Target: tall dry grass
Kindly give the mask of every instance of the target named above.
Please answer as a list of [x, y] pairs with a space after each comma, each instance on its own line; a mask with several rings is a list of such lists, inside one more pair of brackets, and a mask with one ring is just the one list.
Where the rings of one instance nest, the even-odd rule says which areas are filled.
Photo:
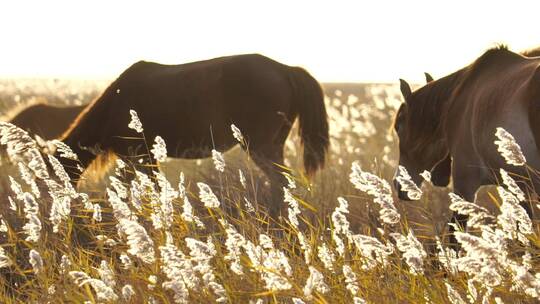
[[[53, 159], [40, 157], [32, 140], [7, 124], [0, 125], [0, 141], [10, 149], [11, 161], [3, 160], [0, 180], [2, 203], [0, 226], [0, 302], [77, 303], [207, 303], [448, 303], [532, 303], [538, 300], [540, 288], [537, 258], [538, 230], [519, 205], [520, 194], [508, 178], [506, 186], [484, 190], [484, 205], [463, 201], [425, 183], [420, 200], [406, 203], [396, 200], [388, 183], [396, 167], [396, 144], [389, 127], [400, 98], [396, 86], [365, 86], [355, 87], [357, 96], [331, 91], [327, 103], [331, 129], [332, 146], [326, 168], [310, 182], [297, 170], [301, 165], [297, 134], [292, 134], [286, 148], [286, 171], [290, 178], [283, 202], [289, 209], [273, 224], [266, 214], [268, 185], [245, 151], [238, 148], [214, 158], [196, 161], [170, 160], [160, 163], [160, 171], [149, 177], [140, 172], [132, 183], [123, 183], [124, 178], [142, 165], [114, 161], [105, 174], [87, 173], [80, 188], [74, 189]], [[450, 203], [452, 209], [471, 214], [471, 230], [456, 235], [463, 249], [459, 254], [445, 244], [445, 229]], [[153, 152], [163, 153], [158, 144]]]

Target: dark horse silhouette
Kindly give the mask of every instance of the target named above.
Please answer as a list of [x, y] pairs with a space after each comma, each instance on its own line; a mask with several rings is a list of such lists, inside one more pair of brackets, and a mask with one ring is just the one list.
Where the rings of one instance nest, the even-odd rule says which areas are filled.
[[[138, 152], [145, 145], [132, 137], [141, 137], [128, 127], [130, 120], [129, 109], [137, 111], [144, 128], [144, 137], [151, 142], [157, 134], [164, 139], [167, 145], [168, 156], [179, 158], [201, 158], [208, 157], [212, 148], [223, 152], [238, 144], [231, 133], [231, 124], [235, 124], [242, 132], [248, 144], [251, 157], [269, 178], [273, 195], [280, 192], [285, 181], [274, 164], [283, 164], [283, 148], [294, 121], [298, 115], [300, 133], [304, 148], [304, 166], [307, 173], [312, 174], [324, 165], [325, 155], [329, 144], [328, 125], [322, 90], [318, 82], [302, 68], [284, 65], [262, 55], [250, 54], [225, 57], [178, 65], [166, 65], [142, 61], [135, 63], [125, 71], [105, 90], [103, 94], [84, 110], [61, 139], [77, 153], [82, 167], [86, 168], [96, 155], [86, 148], [98, 146], [100, 150], [113, 152], [120, 156], [128, 156]], [[60, 158], [70, 176], [74, 181], [79, 174], [73, 161]], [[271, 206], [271, 212], [278, 213], [278, 206]]]
[[[449, 153], [448, 156], [442, 160], [438, 162], [435, 166], [431, 171], [432, 183], [436, 186], [444, 187], [448, 186], [450, 180], [451, 172], [451, 163], [452, 161]], [[536, 57], [540, 56], [540, 47], [538, 47], [533, 49], [522, 51], [521, 54], [527, 57]], [[428, 83], [434, 80], [431, 74], [425, 73], [426, 81]], [[409, 85], [407, 84], [402, 84], [402, 87]]]
[[[400, 155], [400, 164], [407, 168], [416, 184], [421, 182], [420, 172], [431, 169], [441, 163], [451, 160], [451, 170], [454, 192], [473, 202], [477, 189], [482, 185], [498, 183], [500, 167], [514, 173], [519, 185], [525, 187], [527, 173], [525, 168], [508, 165], [497, 151], [494, 141], [496, 127], [502, 127], [511, 133], [521, 147], [530, 167], [540, 170], [540, 105], [538, 101], [540, 97], [540, 57], [526, 57], [512, 52], [503, 47], [498, 47], [487, 51], [472, 64], [443, 78], [432, 82], [413, 92], [405, 81], [401, 80], [401, 90], [405, 99], [396, 116], [394, 127], [399, 137]], [[466, 216], [454, 214], [453, 221], [465, 226]], [[408, 200], [408, 196], [396, 182], [399, 198]], [[533, 179], [533, 187], [540, 190], [538, 181]]]
[[[451, 157], [447, 156], [446, 158], [438, 162], [431, 170], [431, 181], [433, 185], [441, 187], [445, 187], [449, 184], [451, 171]], [[426, 83], [430, 83], [435, 79], [427, 72], [425, 73]]]
[[49, 140], [58, 138], [68, 129], [70, 125], [86, 106], [87, 105], [73, 106], [55, 106], [41, 103], [27, 107], [10, 119], [10, 122], [20, 128], [32, 134], [40, 136], [41, 138]]

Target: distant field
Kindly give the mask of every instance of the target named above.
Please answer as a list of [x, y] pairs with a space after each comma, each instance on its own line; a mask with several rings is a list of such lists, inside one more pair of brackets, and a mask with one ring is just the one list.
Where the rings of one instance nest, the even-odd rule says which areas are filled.
[[[116, 163], [93, 166], [76, 192], [61, 183], [55, 188], [41, 179], [35, 186], [21, 174], [21, 169], [2, 158], [0, 181], [0, 202], [4, 204], [0, 211], [0, 270], [5, 275], [0, 278], [0, 302], [7, 303], [17, 298], [26, 302], [51, 303], [185, 303], [221, 302], [226, 303], [473, 303], [534, 303], [540, 292], [540, 276], [534, 276], [538, 269], [538, 229], [526, 235], [531, 245], [519, 243], [503, 233], [507, 227], [494, 226], [496, 238], [487, 234], [474, 240], [478, 244], [465, 244], [461, 257], [455, 257], [450, 249], [437, 247], [437, 238], [445, 242], [446, 224], [449, 218], [447, 189], [438, 189], [425, 183], [420, 201], [402, 202], [385, 194], [385, 181], [391, 181], [397, 164], [397, 142], [391, 128], [394, 115], [401, 102], [398, 85], [379, 84], [323, 83], [330, 126], [331, 146], [326, 167], [309, 182], [303, 175], [299, 139], [295, 131], [291, 133], [286, 148], [286, 163], [297, 186], [289, 189], [295, 199], [289, 199], [290, 212], [279, 221], [280, 231], [268, 230], [264, 206], [268, 197], [266, 180], [241, 149], [236, 148], [224, 154], [225, 172], [216, 171], [212, 158], [195, 161], [170, 159], [159, 165], [170, 187], [165, 182], [135, 189], [138, 185], [121, 185], [108, 177], [115, 176]], [[106, 82], [51, 80], [5, 80], [0, 80], [0, 116], [5, 117], [26, 105], [38, 102], [67, 105], [89, 103], [106, 87]], [[374, 196], [392, 201], [401, 220], [393, 224], [383, 223]], [[502, 203], [493, 187], [481, 191], [479, 203], [498, 215], [497, 205]], [[221, 207], [207, 207], [200, 195], [199, 181], [207, 184], [215, 194]], [[366, 189], [352, 183], [350, 174], [355, 172], [365, 178], [371, 173], [380, 178]], [[348, 205], [338, 205], [338, 196], [347, 199]], [[248, 181], [243, 185], [239, 179], [240, 169]], [[87, 193], [91, 201], [85, 202], [78, 193]], [[57, 204], [62, 207], [63, 213], [50, 207]], [[96, 209], [101, 210], [101, 219], [96, 218]], [[29, 238], [30, 233], [38, 233], [37, 239]], [[292, 219], [297, 216], [298, 226]]]

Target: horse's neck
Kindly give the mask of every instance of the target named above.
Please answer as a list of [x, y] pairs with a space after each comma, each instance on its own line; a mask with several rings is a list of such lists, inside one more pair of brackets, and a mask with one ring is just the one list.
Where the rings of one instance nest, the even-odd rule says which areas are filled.
[[419, 99], [423, 102], [420, 106], [422, 106], [425, 120], [430, 122], [438, 129], [444, 127], [445, 122], [448, 109], [450, 107], [452, 100], [452, 96], [455, 89], [459, 84], [460, 78], [463, 72], [464, 71], [460, 70], [431, 83], [425, 88], [424, 97]]
[[73, 120], [85, 109], [87, 105], [79, 105], [81, 106], [76, 106], [67, 108], [66, 111], [67, 113], [66, 117], [71, 120]]
[[76, 181], [82, 173], [90, 164], [96, 157], [87, 151], [82, 150], [77, 146], [70, 145], [71, 150], [77, 155], [77, 160], [70, 158], [66, 158], [61, 156], [62, 153], [58, 151], [55, 152], [54, 155], [58, 160], [64, 168], [64, 169], [69, 176], [72, 181]]
[[441, 106], [448, 105], [453, 94], [455, 90], [460, 84], [462, 78], [466, 70], [462, 69], [451, 74], [441, 79], [440, 83], [435, 83], [436, 86], [438, 86], [440, 91], [439, 96], [439, 102]]
[[71, 148], [79, 157], [83, 166], [87, 166], [92, 160], [96, 158], [98, 145], [104, 149], [108, 148], [103, 140], [106, 129], [105, 125], [107, 116], [107, 107], [111, 104], [110, 99], [113, 89], [109, 86], [102, 95], [87, 106], [78, 116], [67, 131], [62, 135], [61, 140]]
[[[97, 153], [86, 147], [81, 146], [79, 143], [71, 142], [69, 140], [65, 141], [65, 142], [77, 156], [78, 161], [74, 162], [70, 160], [61, 161], [63, 164], [69, 166], [76, 166], [81, 165], [85, 170], [92, 162], [97, 156]], [[58, 159], [58, 154], [57, 157]]]
[[454, 90], [460, 80], [461, 70], [442, 78], [429, 84], [418, 91], [418, 95], [416, 101], [414, 112], [419, 114], [413, 118], [416, 128], [421, 129], [418, 139], [418, 146], [422, 147], [426, 145], [444, 145], [438, 148], [448, 149], [448, 141], [446, 130], [446, 122], [448, 118], [448, 109], [452, 101], [452, 97]]
[[96, 124], [90, 118], [85, 116], [77, 118], [73, 125], [62, 136], [60, 140], [70, 147], [75, 154], [77, 154], [80, 164], [85, 168], [98, 156], [95, 150], [97, 143], [96, 139], [98, 135], [97, 132], [97, 128], [92, 128], [92, 124]]

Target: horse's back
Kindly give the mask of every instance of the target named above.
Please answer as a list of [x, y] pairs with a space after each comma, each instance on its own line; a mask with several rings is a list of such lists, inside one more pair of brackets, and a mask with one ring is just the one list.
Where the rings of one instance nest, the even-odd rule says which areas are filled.
[[[289, 80], [287, 74], [288, 67], [262, 55], [253, 54], [215, 58], [208, 60], [177, 65], [165, 65], [151, 62], [141, 61], [136, 63], [129, 68], [120, 76], [115, 85], [122, 99], [135, 110], [139, 107], [144, 108], [149, 102], [157, 106], [151, 110], [158, 112], [162, 110], [168, 113], [172, 110], [182, 110], [189, 109], [193, 112], [205, 111], [211, 114], [213, 109], [222, 111], [241, 106], [250, 106], [243, 103], [250, 97], [254, 103], [264, 107], [264, 99], [272, 98], [278, 101], [282, 99], [280, 95], [287, 95]], [[187, 113], [175, 113], [183, 115]], [[189, 116], [184, 118], [190, 120]]]
[[287, 122], [291, 124], [294, 119], [293, 90], [291, 78], [293, 68], [258, 54], [247, 54], [219, 58], [178, 65], [165, 65], [151, 62], [141, 61], [134, 64], [121, 74], [92, 106], [95, 110], [89, 112], [89, 121], [106, 120], [101, 123], [103, 129], [115, 130], [117, 136], [128, 136], [129, 110], [135, 110], [143, 123], [147, 137], [162, 136], [170, 145], [174, 146], [173, 151], [185, 150], [190, 146], [225, 146], [234, 143], [230, 130], [230, 124], [234, 123], [250, 138], [268, 141], [268, 132]]
[[56, 106], [44, 104], [38, 104], [27, 107], [10, 120], [11, 123], [23, 129], [46, 139], [53, 139], [59, 137], [70, 125], [85, 106]]
[[174, 65], [163, 64], [147, 61], [138, 61], [125, 70], [119, 77], [120, 82], [135, 82], [139, 81], [146, 85], [151, 82], [183, 80], [187, 77], [192, 77], [195, 75], [213, 73], [219, 70], [239, 68], [244, 72], [258, 72], [262, 74], [266, 73], [268, 69], [275, 68], [283, 68], [287, 66], [265, 56], [260, 54], [242, 54], [215, 58], [206, 60]]
[[[480, 165], [495, 168], [505, 167], [506, 165], [497, 151], [494, 141], [496, 140], [495, 133], [496, 128], [501, 127], [514, 135], [515, 139], [522, 147], [523, 152], [529, 157], [534, 166], [540, 168], [540, 157], [535, 134], [540, 127], [540, 123], [535, 123], [535, 117], [530, 115], [531, 109], [540, 107], [538, 96], [530, 95], [533, 91], [531, 81], [540, 63], [540, 58], [527, 58], [506, 50], [494, 50], [479, 59], [471, 66], [460, 87], [456, 90], [450, 116], [447, 125], [447, 130], [455, 130], [449, 137], [458, 141], [454, 145], [465, 151], [461, 154], [474, 155], [481, 161]], [[470, 147], [462, 143], [472, 143]], [[471, 153], [467, 153], [469, 149]]]

